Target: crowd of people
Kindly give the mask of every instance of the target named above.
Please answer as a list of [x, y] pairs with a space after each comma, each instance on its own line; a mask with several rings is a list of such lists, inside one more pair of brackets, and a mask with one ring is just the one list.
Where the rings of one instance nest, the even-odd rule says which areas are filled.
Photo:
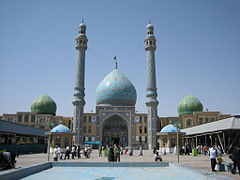
[[[214, 145], [208, 148], [206, 145], [197, 145], [196, 147], [184, 146], [181, 147], [179, 151], [179, 152], [181, 155], [186, 154], [184, 155], [189, 155], [193, 148], [196, 149], [198, 155], [199, 154], [209, 155], [210, 159], [211, 168], [212, 172], [215, 172], [220, 170], [220, 167], [219, 167], [223, 162], [223, 161], [222, 157], [224, 153], [222, 148], [218, 145]], [[232, 165], [228, 165], [232, 174], [234, 174], [237, 172], [237, 168], [240, 176], [240, 147], [238, 146], [234, 146], [233, 149], [232, 154], [229, 155], [229, 157], [232, 161]]]
[[[105, 156], [107, 156], [109, 162], [120, 162], [120, 156], [122, 155], [126, 155], [133, 156], [133, 147], [127, 148], [129, 147], [125, 147], [124, 149], [120, 146], [116, 144], [115, 145], [101, 146], [99, 148], [99, 156], [102, 156], [102, 152], [104, 152]], [[161, 153], [154, 148], [153, 152], [154, 156], [154, 161], [162, 161]], [[143, 156], [143, 148], [140, 146], [134, 149], [140, 150], [139, 151], [139, 156]]]
[[[211, 169], [214, 172], [218, 171], [217, 167], [223, 162], [222, 156], [224, 152], [220, 146], [214, 145], [208, 148], [207, 146], [203, 145], [199, 145], [195, 147], [183, 146], [180, 148], [178, 153], [181, 155], [189, 155], [193, 148], [200, 154], [209, 155], [210, 159]], [[92, 151], [92, 147], [89, 145], [85, 145], [82, 149], [79, 145], [75, 145], [70, 148], [68, 145], [63, 151], [59, 146], [55, 147], [53, 151], [53, 160], [55, 161], [69, 159], [81, 158], [81, 155], [87, 159], [90, 158]], [[109, 162], [120, 162], [121, 158], [121, 155], [126, 155], [133, 156], [133, 147], [128, 148], [128, 147], [123, 148], [117, 144], [112, 145], [104, 146], [99, 146], [99, 157], [103, 156], [107, 157]], [[16, 159], [16, 154], [9, 152], [0, 152], [0, 170], [4, 170], [8, 169], [15, 168]], [[240, 176], [240, 147], [237, 146], [233, 148], [232, 154], [228, 157], [233, 161], [230, 171], [234, 174], [238, 171]], [[162, 155], [166, 155], [166, 149], [164, 152], [158, 151], [155, 147], [153, 150], [154, 157], [154, 161], [163, 161]], [[139, 151], [139, 156], [143, 156], [143, 149], [141, 146], [137, 148]], [[176, 146], [173, 154], [177, 154]]]
[[64, 149], [64, 153], [59, 146], [56, 146], [53, 151], [53, 159], [54, 161], [70, 159], [70, 155], [72, 160], [73, 159], [78, 158], [78, 159], [81, 158], [81, 150], [84, 150], [83, 151], [83, 153], [82, 153], [86, 159], [90, 158], [90, 153], [91, 155], [92, 150], [91, 146], [87, 145], [85, 145], [83, 149], [82, 149], [81, 148], [80, 145], [74, 145], [74, 147], [73, 145], [71, 149], [69, 146], [66, 146], [65, 151]]

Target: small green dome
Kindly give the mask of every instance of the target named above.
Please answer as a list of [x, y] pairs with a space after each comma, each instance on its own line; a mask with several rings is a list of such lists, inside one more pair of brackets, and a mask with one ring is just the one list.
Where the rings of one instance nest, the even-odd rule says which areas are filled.
[[56, 104], [52, 98], [47, 95], [44, 95], [37, 97], [33, 102], [31, 106], [31, 112], [35, 112], [39, 114], [49, 114], [56, 115], [56, 111], [57, 107]]
[[199, 99], [198, 99], [195, 97], [191, 95], [184, 97], [180, 102], [178, 106], [178, 111], [179, 115], [189, 114], [193, 114], [193, 112], [199, 111], [203, 111], [203, 106]]

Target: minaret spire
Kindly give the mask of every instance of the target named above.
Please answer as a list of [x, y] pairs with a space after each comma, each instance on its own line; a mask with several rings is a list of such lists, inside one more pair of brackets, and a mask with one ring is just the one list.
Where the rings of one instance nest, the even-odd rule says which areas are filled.
[[73, 127], [73, 131], [75, 134], [73, 138], [73, 143], [78, 145], [83, 143], [83, 116], [85, 101], [84, 99], [85, 95], [85, 52], [87, 48], [87, 44], [88, 40], [86, 34], [86, 26], [84, 23], [83, 18], [82, 21], [80, 25], [79, 26], [79, 33], [76, 39], [77, 60], [76, 74], [76, 78], [74, 90], [75, 90], [74, 97], [73, 106], [74, 106]]
[[147, 68], [147, 79], [146, 100], [146, 105], [148, 109], [148, 148], [151, 149], [156, 148], [156, 122], [158, 118], [157, 111], [158, 102], [157, 99], [156, 75], [155, 59], [156, 41], [157, 41], [154, 35], [154, 27], [153, 25], [149, 23], [146, 28], [147, 29], [146, 34], [147, 32], [144, 42], [144, 47], [146, 52]]

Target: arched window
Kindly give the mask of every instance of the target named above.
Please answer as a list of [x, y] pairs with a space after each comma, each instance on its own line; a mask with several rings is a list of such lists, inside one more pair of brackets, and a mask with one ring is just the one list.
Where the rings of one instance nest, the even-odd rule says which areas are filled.
[[139, 133], [142, 134], [142, 126], [140, 126], [139, 129]]
[[144, 129], [144, 133], [147, 133], [147, 126], [145, 126]]
[[187, 119], [186, 123], [187, 127], [193, 126], [192, 125], [192, 120], [191, 119]]
[[89, 126], [88, 129], [88, 133], [91, 133], [91, 126]]

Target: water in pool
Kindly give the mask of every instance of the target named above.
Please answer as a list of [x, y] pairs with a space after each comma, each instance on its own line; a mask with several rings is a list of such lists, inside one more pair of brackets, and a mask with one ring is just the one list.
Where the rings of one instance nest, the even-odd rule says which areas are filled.
[[88, 180], [132, 180], [130, 179], [137, 180], [160, 180], [158, 179], [167, 180], [193, 180], [202, 179], [201, 176], [197, 177], [195, 173], [190, 173], [192, 172], [182, 170], [178, 168], [166, 167], [54, 167], [49, 169], [33, 175], [24, 178], [24, 180], [49, 180], [47, 179], [54, 180], [76, 180], [74, 179]]

